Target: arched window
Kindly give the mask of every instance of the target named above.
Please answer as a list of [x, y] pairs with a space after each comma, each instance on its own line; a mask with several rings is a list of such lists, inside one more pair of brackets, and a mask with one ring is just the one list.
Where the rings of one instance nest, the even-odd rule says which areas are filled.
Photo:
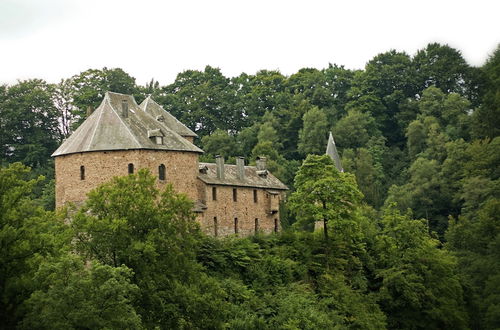
[[158, 169], [158, 174], [159, 180], [165, 180], [165, 165], [163, 164], [161, 164]]
[[236, 202], [237, 200], [237, 189], [235, 188], [233, 188], [233, 201]]
[[85, 180], [85, 168], [82, 164], [82, 166], [80, 166], [80, 178], [81, 180]]
[[128, 172], [129, 174], [133, 174], [134, 172], [134, 165], [133, 163], [129, 163], [128, 166]]

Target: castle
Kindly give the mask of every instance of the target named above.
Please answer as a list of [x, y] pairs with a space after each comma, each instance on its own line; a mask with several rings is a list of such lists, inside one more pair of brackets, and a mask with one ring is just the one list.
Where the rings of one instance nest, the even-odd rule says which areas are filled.
[[148, 96], [139, 106], [132, 95], [107, 92], [101, 104], [82, 124], [52, 155], [55, 159], [56, 195], [56, 206], [60, 207], [69, 202], [80, 203], [85, 200], [89, 191], [117, 176], [122, 176], [134, 173], [140, 168], [148, 168], [157, 178], [158, 188], [171, 183], [175, 191], [186, 194], [195, 204], [194, 211], [203, 231], [214, 236], [224, 236], [235, 234], [246, 236], [259, 232], [268, 233], [280, 231], [279, 214], [279, 204], [288, 188], [267, 170], [265, 157], [257, 159], [256, 166], [245, 166], [243, 158], [236, 158], [236, 165], [225, 165], [223, 157], [216, 156], [216, 163], [199, 163], [199, 155], [204, 152], [193, 143], [196, 134], [180, 122]]

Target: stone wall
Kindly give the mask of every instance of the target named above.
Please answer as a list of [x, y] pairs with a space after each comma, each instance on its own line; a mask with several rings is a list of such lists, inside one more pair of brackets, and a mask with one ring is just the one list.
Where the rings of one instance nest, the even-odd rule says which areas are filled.
[[[99, 185], [110, 180], [116, 176], [123, 176], [128, 174], [128, 164], [134, 164], [134, 174], [141, 168], [148, 168], [154, 176], [158, 176], [158, 167], [164, 163], [166, 170], [166, 176], [164, 181], [157, 181], [160, 188], [169, 183], [173, 184], [175, 190], [186, 194], [193, 200], [198, 199], [197, 183], [198, 163], [198, 157], [197, 153], [169, 151], [141, 150], [129, 150], [127, 151], [89, 152], [65, 155], [56, 157], [55, 162], [56, 184], [56, 206], [59, 207], [68, 202], [80, 202], [85, 200], [87, 193]], [[85, 166], [85, 180], [80, 180], [80, 166]]]
[[[237, 220], [237, 233], [241, 236], [246, 236], [255, 234], [255, 222], [258, 218], [258, 230], [263, 233], [273, 233], [275, 229], [280, 230], [279, 217], [278, 211], [270, 215], [270, 199], [281, 199], [282, 195], [277, 195], [269, 194], [265, 189], [259, 188], [249, 188], [215, 185], [205, 185], [205, 190], [204, 195], [206, 198], [205, 202], [207, 209], [200, 218], [202, 230], [206, 233], [211, 235], [224, 236], [235, 234], [235, 217]], [[233, 189], [236, 189], [237, 201], [233, 201]], [[216, 200], [213, 200], [213, 190], [214, 186], [216, 190]], [[254, 190], [256, 190], [257, 198], [257, 202], [254, 201]]]
[[[197, 178], [198, 172], [198, 157], [196, 153], [170, 151], [140, 150], [130, 150], [126, 151], [88, 152], [65, 155], [56, 157], [55, 161], [56, 183], [56, 206], [59, 207], [69, 202], [78, 203], [84, 201], [88, 192], [101, 184], [109, 181], [116, 176], [124, 176], [128, 174], [129, 164], [134, 164], [134, 174], [141, 168], [148, 168], [152, 174], [158, 177], [158, 167], [162, 164], [166, 166], [165, 180], [156, 180], [160, 189], [170, 182], [177, 192], [184, 193], [194, 201], [201, 201], [208, 207], [203, 213], [199, 213], [197, 217], [203, 231], [210, 235], [225, 236], [235, 234], [235, 218], [238, 219], [237, 231], [239, 236], [246, 236], [255, 234], [255, 219], [258, 219], [258, 230], [264, 233], [273, 233], [276, 228], [280, 230], [278, 207], [279, 202], [283, 197], [283, 193], [277, 194], [272, 194], [261, 188], [236, 187], [219, 185], [208, 185]], [[85, 166], [85, 179], [80, 179], [80, 166]], [[212, 190], [215, 186], [217, 198], [213, 201]], [[236, 189], [237, 201], [233, 201], [233, 189]], [[257, 202], [254, 201], [254, 189], [256, 192]], [[218, 219], [215, 227], [214, 218]]]

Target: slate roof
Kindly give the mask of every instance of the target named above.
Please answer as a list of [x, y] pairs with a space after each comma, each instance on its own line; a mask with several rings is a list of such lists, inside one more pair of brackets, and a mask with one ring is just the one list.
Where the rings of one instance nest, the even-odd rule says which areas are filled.
[[335, 165], [337, 169], [341, 172], [343, 172], [343, 167], [342, 169], [341, 161], [336, 148], [332, 133], [330, 132], [328, 141], [327, 145], [326, 154], [330, 156], [334, 162]]
[[222, 179], [217, 178], [216, 168], [218, 167], [213, 163], [200, 163], [200, 167], [206, 167], [207, 169], [206, 174], [202, 173], [198, 174], [199, 179], [208, 184], [233, 186], [248, 187], [262, 188], [280, 190], [288, 190], [287, 186], [269, 172], [268, 171], [266, 176], [258, 176], [257, 169], [255, 166], [245, 166], [245, 176], [244, 180], [240, 180], [238, 177], [237, 165], [224, 165], [224, 171], [225, 177]]
[[186, 137], [197, 137], [197, 134], [195, 133], [178, 120], [167, 111], [163, 109], [163, 107], [157, 103], [149, 96], [139, 105], [142, 110], [149, 114], [154, 118], [158, 118], [161, 116], [164, 124], [171, 129], [180, 135]]
[[[188, 141], [164, 123], [158, 121], [152, 116], [141, 109], [137, 104], [133, 96], [117, 93], [107, 92], [101, 104], [82, 124], [52, 155], [54, 157], [74, 153], [96, 151], [127, 150], [136, 149], [164, 150], [203, 153], [201, 149]], [[124, 116], [122, 110], [122, 104], [126, 100], [128, 107], [128, 115]], [[154, 137], [163, 136], [163, 144], [156, 144]]]

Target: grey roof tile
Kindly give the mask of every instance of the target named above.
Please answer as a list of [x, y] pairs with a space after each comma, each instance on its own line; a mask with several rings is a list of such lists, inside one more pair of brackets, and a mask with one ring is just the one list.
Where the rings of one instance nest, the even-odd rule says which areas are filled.
[[327, 145], [326, 154], [330, 156], [334, 162], [335, 165], [337, 169], [341, 172], [343, 172], [343, 167], [342, 169], [341, 161], [336, 148], [332, 133], [330, 132], [328, 141]]
[[206, 167], [206, 174], [202, 173], [198, 174], [199, 179], [208, 184], [222, 185], [246, 187], [251, 187], [271, 189], [282, 190], [288, 190], [287, 186], [269, 172], [267, 172], [267, 176], [259, 176], [257, 168], [254, 166], [245, 166], [245, 176], [244, 180], [240, 180], [238, 177], [237, 165], [224, 165], [224, 179], [217, 179], [216, 164], [212, 163], [200, 163], [200, 167]]
[[[68, 154], [81, 152], [141, 149], [183, 151], [202, 153], [204, 152], [163, 123], [158, 121], [139, 107], [131, 95], [107, 92], [101, 104], [82, 124], [52, 155], [53, 157]], [[150, 138], [148, 132], [159, 129], [163, 136], [163, 143], [157, 145], [154, 138]], [[122, 101], [128, 102], [128, 115], [123, 117], [122, 110]]]
[[157, 103], [149, 96], [139, 105], [142, 110], [149, 114], [156, 119], [161, 116], [164, 124], [180, 135], [183, 136], [193, 137], [197, 137], [197, 134], [195, 133], [178, 120], [167, 111], [163, 109], [163, 107]]

